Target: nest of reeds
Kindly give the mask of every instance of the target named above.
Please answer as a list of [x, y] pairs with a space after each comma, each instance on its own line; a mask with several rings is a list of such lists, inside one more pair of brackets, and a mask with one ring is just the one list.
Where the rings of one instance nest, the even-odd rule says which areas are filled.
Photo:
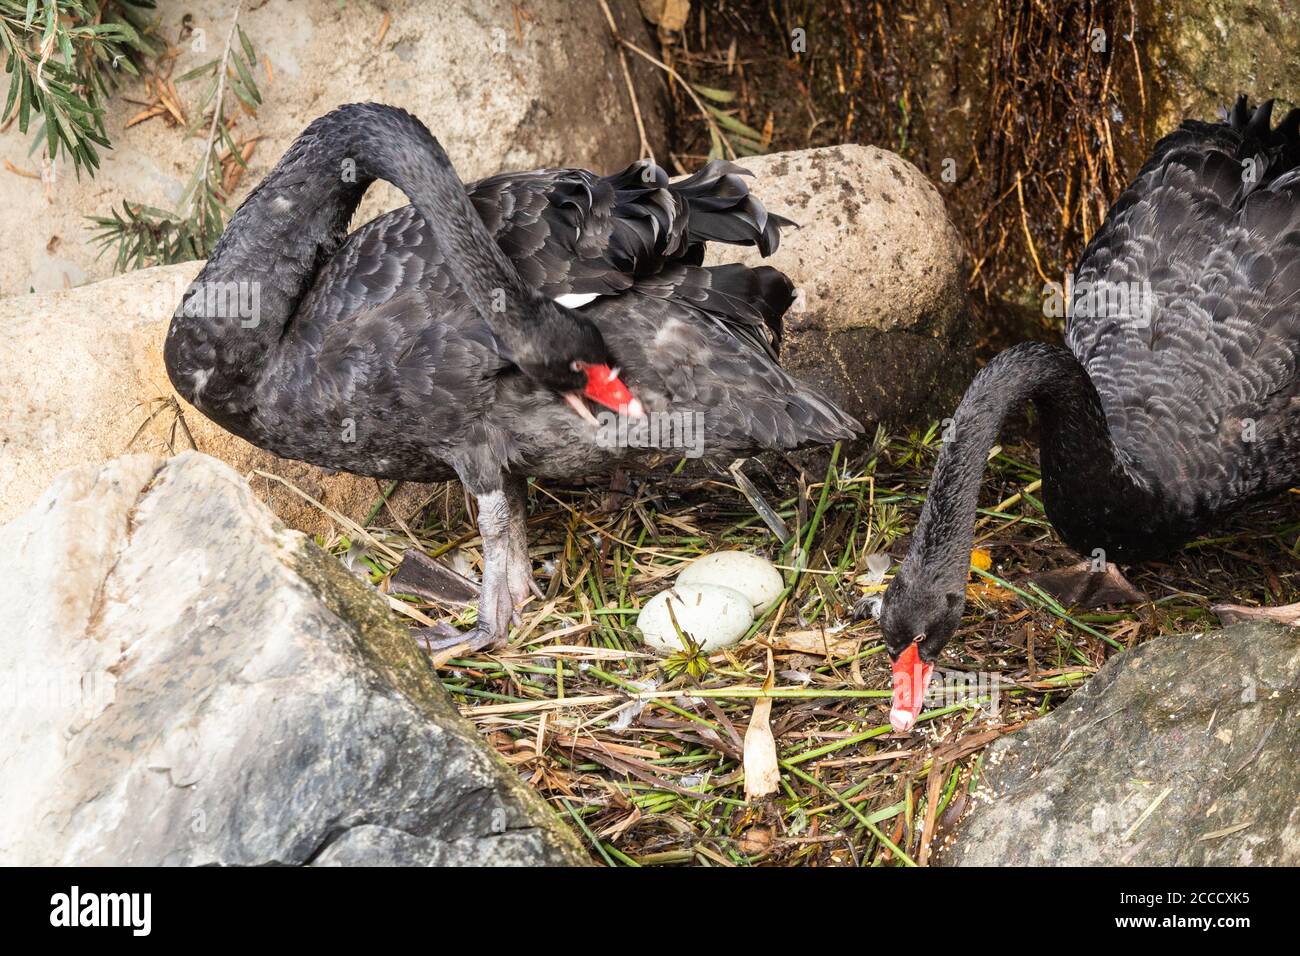
[[[861, 455], [834, 454], [821, 471], [747, 466], [755, 488], [788, 527], [791, 540], [782, 547], [730, 474], [641, 476], [587, 487], [533, 486], [530, 490], [530, 550], [544, 598], [527, 605], [506, 649], [435, 659], [449, 694], [497, 751], [571, 824], [597, 861], [610, 865], [907, 865], [928, 863], [931, 848], [964, 810], [987, 744], [1057, 706], [1114, 652], [1152, 637], [1213, 626], [1212, 604], [1227, 597], [1238, 603], [1286, 603], [1300, 596], [1300, 495], [1259, 506], [1214, 539], [1192, 543], [1171, 561], [1134, 570], [1130, 579], [1148, 598], [1138, 605], [1088, 610], [1063, 606], [1034, 583], [1033, 573], [1077, 560], [1053, 535], [1037, 495], [1038, 475], [1031, 448], [1003, 447], [990, 460], [976, 538], [977, 553], [962, 627], [940, 663], [960, 691], [928, 708], [913, 734], [897, 735], [889, 727], [890, 671], [876, 623], [850, 619], [853, 603], [888, 586], [889, 574], [872, 574], [873, 554], [903, 555], [939, 446], [934, 432], [877, 440]], [[694, 557], [719, 549], [744, 549], [771, 557], [786, 577], [787, 593], [738, 646], [707, 656], [688, 647], [666, 658], [647, 651], [635, 626], [639, 608]], [[323, 543], [384, 591], [401, 552], [415, 546], [473, 575], [481, 564], [473, 513], [458, 485], [440, 488], [417, 521], [402, 527], [371, 527], [369, 544], [339, 536]], [[747, 800], [745, 742], [755, 720], [774, 744], [779, 776], [776, 793]], [[474, 610], [406, 601], [413, 625], [437, 619], [472, 625]]]

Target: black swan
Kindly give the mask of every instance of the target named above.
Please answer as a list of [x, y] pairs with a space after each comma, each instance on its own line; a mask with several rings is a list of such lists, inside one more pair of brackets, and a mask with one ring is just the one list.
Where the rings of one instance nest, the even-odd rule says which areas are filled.
[[1167, 554], [1252, 498], [1286, 489], [1300, 473], [1300, 109], [1271, 127], [1271, 101], [1251, 112], [1243, 96], [1223, 123], [1188, 121], [1162, 140], [1088, 245], [1077, 268], [1064, 348], [1032, 343], [1005, 350], [977, 375], [955, 412], [949, 440], [942, 448], [908, 553], [883, 597], [881, 630], [894, 666], [893, 727], [901, 732], [914, 725], [935, 660], [961, 621], [979, 489], [986, 456], [1008, 414], [1030, 401], [1039, 413], [1044, 506], [1064, 541], [1084, 556], [1135, 563]]
[[[771, 267], [700, 266], [705, 240], [757, 245], [765, 256], [776, 248], [783, 219], [765, 212], [730, 164], [715, 162], [677, 184], [649, 160], [607, 178], [574, 168], [499, 175], [465, 187], [437, 140], [417, 118], [392, 106], [353, 103], [313, 121], [242, 204], [172, 318], [163, 354], [172, 384], [188, 402], [226, 429], [275, 454], [361, 475], [428, 482], [457, 478], [477, 498], [484, 559], [477, 627], [465, 639], [476, 649], [504, 641], [515, 607], [535, 592], [525, 533], [526, 476], [573, 477], [680, 456], [686, 416], [696, 416], [704, 454], [731, 457], [848, 439], [861, 427], [825, 397], [789, 378], [775, 361], [783, 314], [794, 298], [789, 279]], [[413, 202], [347, 234], [350, 217], [375, 178], [396, 184]], [[597, 422], [583, 396], [622, 413]], [[231, 301], [256, 303], [256, 309], [232, 309]]]

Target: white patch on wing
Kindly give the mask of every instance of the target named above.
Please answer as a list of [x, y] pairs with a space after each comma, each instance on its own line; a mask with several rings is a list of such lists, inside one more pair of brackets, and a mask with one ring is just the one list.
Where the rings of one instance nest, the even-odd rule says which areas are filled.
[[678, 341], [684, 341], [682, 333], [686, 328], [681, 321], [675, 318], [667, 320], [656, 332], [653, 343], [655, 348], [663, 348]]
[[293, 209], [295, 205], [293, 201], [284, 196], [276, 196], [273, 201], [273, 207], [276, 212], [283, 213]]
[[593, 301], [598, 297], [599, 293], [571, 293], [557, 296], [554, 300], [557, 304], [570, 309], [575, 309], [586, 305]]

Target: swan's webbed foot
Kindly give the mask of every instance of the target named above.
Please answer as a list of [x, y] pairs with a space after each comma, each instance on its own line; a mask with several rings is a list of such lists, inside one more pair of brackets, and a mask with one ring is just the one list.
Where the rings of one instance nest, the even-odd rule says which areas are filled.
[[431, 627], [417, 629], [413, 633], [420, 646], [429, 654], [433, 655], [463, 644], [467, 652], [475, 652], [495, 645], [501, 637], [481, 627], [477, 626], [466, 631], [460, 631], [453, 625], [444, 622]]
[[1149, 598], [1129, 582], [1114, 563], [1107, 562], [1103, 568], [1097, 568], [1091, 560], [1085, 560], [1068, 567], [1039, 572], [1030, 575], [1025, 579], [1045, 591], [1063, 605], [1086, 609], [1106, 606], [1140, 604], [1147, 602]]
[[478, 603], [478, 621], [473, 629], [463, 633], [447, 623], [415, 632], [418, 640], [432, 655], [463, 644], [471, 651], [507, 645], [509, 625], [521, 623], [516, 609], [534, 597], [542, 597], [543, 593], [535, 582], [527, 549], [526, 526], [526, 480], [517, 476], [505, 475], [500, 490], [476, 493], [479, 509], [479, 527], [483, 548], [483, 571]]
[[493, 549], [485, 549], [490, 553], [485, 556], [485, 566], [478, 607], [478, 622], [472, 629], [462, 632], [449, 623], [443, 623], [417, 631], [415, 637], [430, 654], [435, 654], [464, 643], [470, 652], [505, 646], [508, 641], [508, 630], [511, 623], [518, 623], [508, 577], [508, 569], [501, 560], [492, 560]]
[[515, 608], [520, 607], [532, 598], [542, 599], [546, 595], [537, 584], [534, 577], [531, 562], [525, 550], [521, 555], [516, 556], [512, 550], [507, 570], [507, 588]]
[[445, 605], [465, 607], [474, 605], [479, 597], [479, 585], [419, 550], [408, 549], [390, 579], [390, 593], [407, 593]]

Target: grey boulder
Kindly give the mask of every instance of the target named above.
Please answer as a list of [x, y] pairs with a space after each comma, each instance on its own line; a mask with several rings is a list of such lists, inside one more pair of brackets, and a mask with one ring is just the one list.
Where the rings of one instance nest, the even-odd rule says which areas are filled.
[[1295, 748], [1300, 729], [1300, 630], [1253, 623], [1236, 625], [1217, 632], [1158, 638], [1111, 659], [1093, 679], [1050, 715], [995, 743], [986, 753], [973, 807], [949, 837], [938, 861], [946, 865], [1111, 865], [1248, 866], [1300, 864], [1300, 761]]
[[392, 617], [384, 599], [301, 534], [284, 528], [231, 469], [206, 456], [190, 452], [167, 460], [142, 454], [65, 472], [30, 510], [3, 528], [0, 593], [7, 628], [0, 637], [0, 720], [0, 865], [121, 864], [339, 864], [546, 865], [586, 862], [574, 837], [457, 713], [424, 655]]

